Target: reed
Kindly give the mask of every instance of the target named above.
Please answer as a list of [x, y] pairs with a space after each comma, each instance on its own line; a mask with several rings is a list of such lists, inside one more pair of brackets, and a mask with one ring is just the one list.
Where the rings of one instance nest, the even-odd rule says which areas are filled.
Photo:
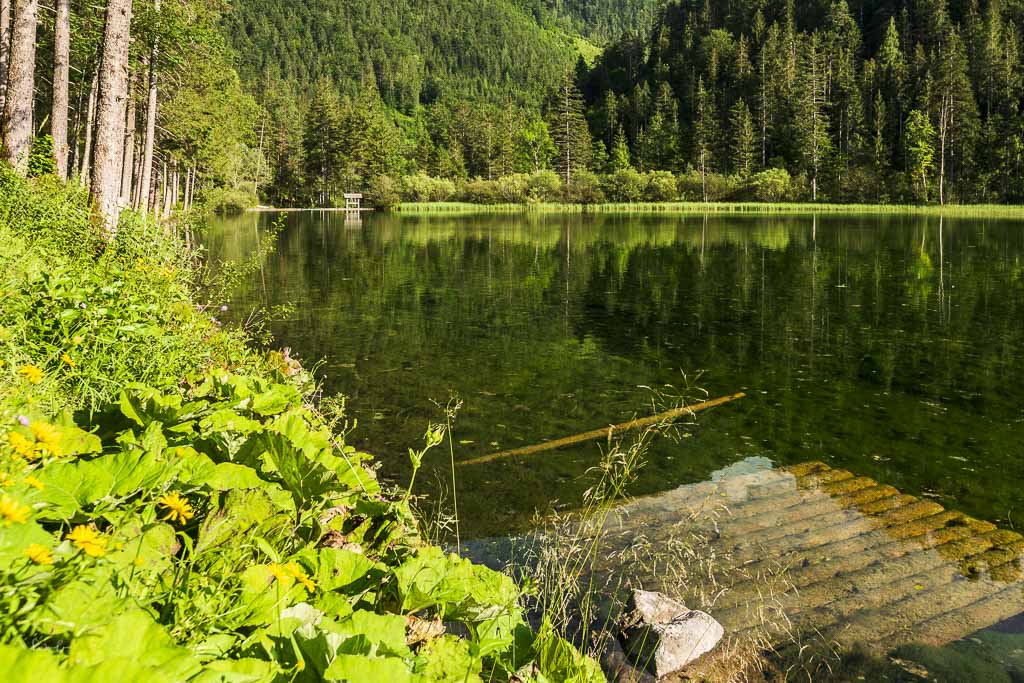
[[649, 215], [653, 214], [676, 215], [725, 214], [792, 214], [796, 215], [819, 214], [924, 215], [937, 215], [968, 218], [977, 217], [1024, 219], [1024, 206], [994, 205], [896, 205], [844, 204], [725, 202], [711, 203], [687, 202], [639, 203], [611, 203], [592, 205], [549, 203], [488, 205], [459, 202], [440, 202], [436, 203], [402, 203], [397, 209], [398, 213], [410, 215], [479, 214], [517, 214], [536, 213], [559, 214], [622, 214]]

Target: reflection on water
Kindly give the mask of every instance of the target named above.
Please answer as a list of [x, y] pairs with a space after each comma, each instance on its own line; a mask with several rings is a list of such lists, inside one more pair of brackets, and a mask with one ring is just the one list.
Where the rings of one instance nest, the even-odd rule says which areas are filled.
[[[1022, 538], [1012, 531], [1024, 516], [1019, 504], [1024, 472], [1024, 231], [1014, 222], [913, 217], [540, 217], [404, 218], [372, 216], [355, 226], [337, 214], [288, 214], [279, 247], [231, 304], [239, 318], [255, 307], [292, 303], [295, 315], [272, 325], [274, 334], [309, 363], [322, 358], [325, 389], [346, 394], [359, 425], [353, 439], [380, 457], [383, 477], [405, 484], [408, 474], [405, 454], [453, 395], [464, 401], [454, 429], [459, 460], [590, 430], [651, 412], [651, 390], [694, 381], [713, 397], [745, 390], [749, 397], [708, 414], [680, 441], [656, 443], [633, 493], [644, 497], [629, 507], [619, 532], [625, 543], [640, 529], [655, 538], [680, 517], [714, 503], [721, 516], [718, 544], [747, 574], [763, 576], [782, 565], [792, 586], [766, 607], [757, 582], [736, 583], [715, 610], [733, 633], [743, 633], [770, 608], [843, 644], [915, 642], [914, 657], [950, 680], [972, 680], [961, 672], [996, 663], [983, 680], [1006, 680], [1024, 670], [1020, 635]], [[463, 538], [502, 535], [526, 528], [535, 510], [578, 502], [600, 451], [592, 446], [459, 469], [457, 482]], [[207, 240], [213, 260], [244, 259], [274, 217], [252, 215], [214, 225]], [[436, 499], [451, 499], [447, 456], [434, 455], [434, 476], [420, 476]], [[950, 648], [928, 649], [1001, 622]]]
[[[818, 458], [990, 521], [1013, 525], [1024, 469], [1020, 452], [1024, 427], [1024, 314], [1024, 232], [1013, 222], [907, 217], [532, 217], [404, 218], [371, 216], [359, 226], [346, 226], [341, 214], [288, 214], [278, 250], [232, 303], [238, 316], [255, 306], [292, 303], [296, 314], [273, 325], [276, 336], [309, 362], [323, 357], [326, 389], [346, 393], [360, 426], [354, 437], [383, 460], [385, 477], [406, 481], [405, 454], [453, 393], [465, 402], [456, 424], [457, 459], [535, 443], [650, 413], [650, 387], [683, 384], [682, 370], [713, 396], [745, 390], [751, 397], [703, 417], [692, 439], [657, 445], [635, 493], [652, 493], [706, 478], [712, 472], [751, 455], [764, 455], [783, 465]], [[519, 461], [460, 469], [458, 485], [464, 534], [487, 535], [524, 527], [533, 511], [559, 501], [571, 505], [587, 484], [580, 475], [596, 461], [596, 446]], [[214, 259], [242, 258], [254, 247], [259, 230], [276, 217], [250, 215], [214, 226], [207, 242]]]

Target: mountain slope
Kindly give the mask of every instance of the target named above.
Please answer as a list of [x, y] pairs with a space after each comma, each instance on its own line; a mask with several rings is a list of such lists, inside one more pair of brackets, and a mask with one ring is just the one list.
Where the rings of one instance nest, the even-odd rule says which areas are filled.
[[240, 71], [253, 84], [267, 74], [277, 75], [307, 91], [321, 76], [331, 78], [343, 92], [353, 92], [362, 85], [371, 65], [384, 100], [399, 109], [410, 110], [418, 101], [427, 103], [447, 97], [501, 99], [510, 91], [536, 102], [564, 69], [573, 65], [578, 55], [571, 38], [564, 30], [525, 9], [519, 0], [313, 0], [299, 3], [288, 0], [250, 0], [235, 3], [224, 25], [226, 35], [240, 55]]

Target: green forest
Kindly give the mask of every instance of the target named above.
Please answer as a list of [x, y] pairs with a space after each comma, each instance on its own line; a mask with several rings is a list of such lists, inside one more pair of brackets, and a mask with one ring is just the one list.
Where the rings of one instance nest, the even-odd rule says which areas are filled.
[[550, 2], [345, 3], [336, 0], [301, 5], [267, 0], [235, 5], [223, 24], [247, 83], [266, 109], [269, 134], [267, 199], [280, 203], [330, 203], [339, 190], [369, 189], [380, 202], [462, 199], [475, 202], [736, 200], [889, 203], [999, 203], [1020, 201], [1022, 69], [1019, 43], [1024, 11], [1017, 2], [921, 0], [907, 2], [751, 0], [717, 3], [689, 1], [612, 3]]

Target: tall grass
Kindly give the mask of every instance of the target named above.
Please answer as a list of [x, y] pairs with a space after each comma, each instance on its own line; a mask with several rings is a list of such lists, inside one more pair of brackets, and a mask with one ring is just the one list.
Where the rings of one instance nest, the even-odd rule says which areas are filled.
[[928, 215], [941, 215], [955, 217], [983, 217], [1024, 219], [1024, 206], [984, 205], [949, 205], [945, 206], [844, 204], [725, 202], [713, 202], [609, 203], [592, 205], [549, 203], [523, 204], [499, 204], [489, 205], [460, 202], [439, 202], [435, 203], [403, 203], [396, 209], [400, 213], [408, 215], [549, 213], [554, 214], [627, 214], [648, 215], [653, 214], [676, 215], [725, 214], [791, 214], [795, 215], [822, 214]]

